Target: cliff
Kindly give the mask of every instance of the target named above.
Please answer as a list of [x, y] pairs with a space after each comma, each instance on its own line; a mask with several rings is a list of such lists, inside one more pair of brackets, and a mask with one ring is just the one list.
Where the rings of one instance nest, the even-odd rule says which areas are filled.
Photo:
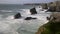
[[[53, 14], [52, 14], [50, 18], [51, 20], [47, 23], [40, 27], [39, 28], [37, 32], [35, 33], [38, 34], [60, 34], [60, 20], [59, 16], [60, 18], [60, 13], [55, 13]], [[53, 17], [53, 18], [52, 19], [52, 17]], [[54, 19], [55, 18], [57, 19]]]

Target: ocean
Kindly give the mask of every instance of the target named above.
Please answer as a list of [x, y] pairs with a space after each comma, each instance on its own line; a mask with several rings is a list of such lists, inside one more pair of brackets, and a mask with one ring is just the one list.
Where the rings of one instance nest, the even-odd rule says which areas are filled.
[[[41, 11], [43, 9], [38, 7], [41, 5], [14, 5], [10, 4], [4, 5], [6, 4], [0, 4], [0, 34], [35, 34], [36, 31], [37, 33], [38, 28], [44, 24], [45, 24], [49, 21], [45, 18], [48, 16], [50, 16], [51, 12], [44, 12], [47, 10]], [[31, 16], [30, 9], [34, 7], [35, 6], [37, 13], [38, 14], [32, 15]], [[16, 13], [21, 13], [22, 18], [16, 19], [14, 19], [14, 15], [18, 14]], [[27, 17], [33, 17], [38, 19], [36, 19], [32, 20], [34, 19], [28, 20], [23, 20]]]

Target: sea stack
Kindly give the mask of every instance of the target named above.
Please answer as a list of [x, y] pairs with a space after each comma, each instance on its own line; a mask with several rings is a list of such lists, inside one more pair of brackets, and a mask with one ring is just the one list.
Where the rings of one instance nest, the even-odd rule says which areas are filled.
[[33, 14], [37, 14], [37, 12], [35, 8], [35, 7], [31, 9], [30, 10], [31, 16]]
[[14, 17], [14, 19], [18, 19], [21, 18], [21, 14], [19, 13], [17, 13]]

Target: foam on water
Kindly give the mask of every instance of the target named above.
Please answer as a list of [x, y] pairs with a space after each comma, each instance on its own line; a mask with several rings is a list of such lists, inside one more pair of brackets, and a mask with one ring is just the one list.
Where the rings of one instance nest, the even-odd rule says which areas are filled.
[[[5, 16], [8, 16], [3, 18], [2, 18], [4, 14], [2, 15], [0, 15], [0, 33], [5, 34], [33, 34], [37, 31], [39, 27], [46, 23], [47, 23], [46, 17], [50, 15], [51, 14], [46, 14], [44, 10], [44, 12], [40, 12], [40, 9], [42, 8], [36, 8], [36, 9], [38, 13], [39, 14], [32, 15], [31, 16], [29, 11], [31, 10], [27, 9], [19, 9], [23, 11], [17, 11], [21, 13], [22, 17], [23, 18], [18, 19], [14, 19], [14, 13], [13, 15], [5, 14]], [[34, 17], [38, 19], [32, 20], [34, 19], [30, 20], [23, 20], [27, 17]], [[38, 11], [38, 9], [39, 9], [39, 10]]]

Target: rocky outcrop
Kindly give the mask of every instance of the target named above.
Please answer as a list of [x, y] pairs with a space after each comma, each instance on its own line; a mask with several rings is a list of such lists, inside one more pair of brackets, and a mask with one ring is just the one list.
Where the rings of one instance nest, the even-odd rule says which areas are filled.
[[48, 21], [49, 19], [50, 21], [50, 17], [46, 17]]
[[21, 18], [21, 14], [19, 13], [17, 13], [14, 17], [14, 19], [18, 19]]
[[48, 11], [53, 12], [60, 12], [60, 1], [55, 1], [57, 2], [52, 2], [48, 3], [48, 6], [49, 8], [47, 12], [50, 12]]
[[60, 34], [60, 22], [53, 22], [51, 21], [47, 23], [40, 27], [36, 33], [37, 34]]
[[48, 9], [48, 7], [47, 3], [46, 3], [42, 5], [43, 10], [44, 9]]
[[38, 18], [27, 17], [26, 16], [25, 20], [37, 19]]
[[33, 14], [37, 14], [37, 12], [35, 8], [34, 8], [30, 9], [31, 16]]
[[36, 34], [60, 34], [60, 13], [52, 13], [52, 16], [51, 14], [49, 22], [45, 24], [38, 28], [38, 32], [37, 30]]
[[50, 21], [59, 22], [60, 22], [60, 13], [58, 12], [56, 13], [52, 13], [52, 15], [50, 15]]

